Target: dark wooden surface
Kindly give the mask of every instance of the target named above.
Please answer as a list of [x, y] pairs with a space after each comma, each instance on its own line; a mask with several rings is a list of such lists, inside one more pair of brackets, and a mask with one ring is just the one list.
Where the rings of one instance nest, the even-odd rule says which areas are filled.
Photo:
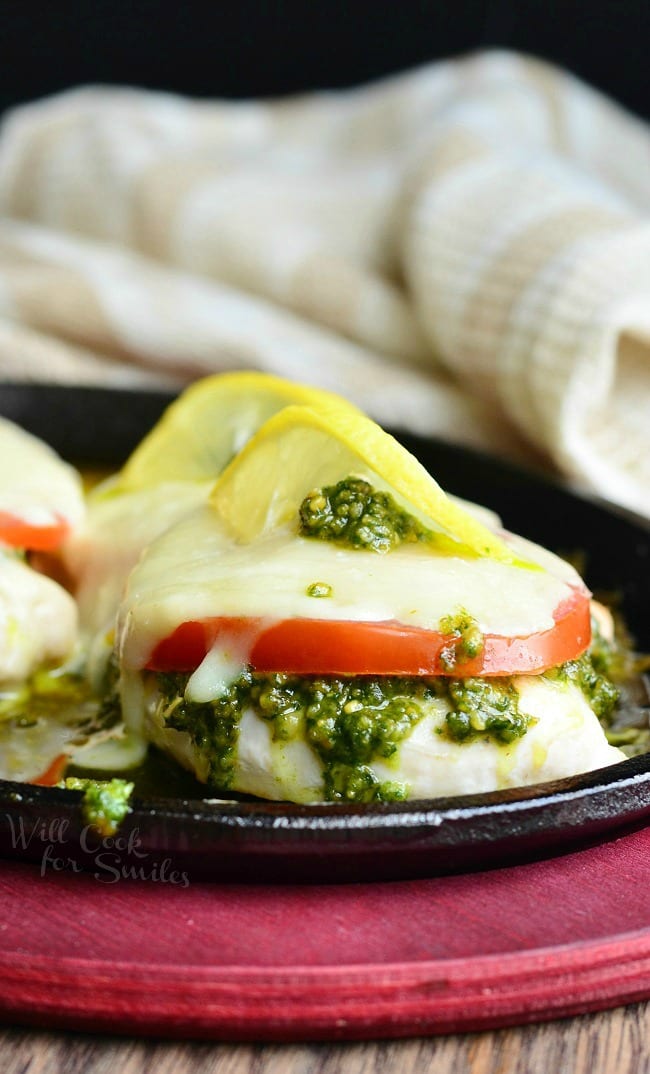
[[379, 1074], [421, 1074], [427, 1070], [440, 1074], [590, 1074], [644, 1074], [650, 1070], [650, 1004], [639, 1004], [603, 1013], [539, 1025], [481, 1033], [412, 1040], [342, 1044], [266, 1045], [262, 1044], [174, 1043], [62, 1033], [49, 1033], [11, 1028], [0, 1031], [0, 1070], [5, 1074], [157, 1074]]

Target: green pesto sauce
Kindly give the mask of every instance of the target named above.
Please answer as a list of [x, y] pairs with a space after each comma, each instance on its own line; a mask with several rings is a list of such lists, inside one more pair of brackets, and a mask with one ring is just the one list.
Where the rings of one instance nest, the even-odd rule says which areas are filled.
[[412, 515], [400, 508], [390, 493], [376, 490], [365, 480], [350, 476], [333, 485], [313, 490], [304, 499], [299, 509], [300, 525], [299, 533], [303, 536], [333, 542], [351, 548], [386, 553], [403, 543], [421, 542], [434, 543], [439, 536], [425, 527]]
[[157, 674], [156, 679], [160, 693], [159, 713], [167, 727], [188, 733], [207, 766], [208, 782], [224, 788], [232, 784], [236, 762], [240, 718], [248, 707], [269, 724], [273, 742], [283, 743], [302, 737], [321, 761], [325, 799], [330, 801], [369, 802], [401, 800], [407, 796], [408, 788], [398, 781], [380, 781], [371, 769], [372, 762], [395, 757], [402, 741], [428, 712], [432, 701], [443, 697], [449, 706], [440, 733], [459, 743], [481, 738], [505, 745], [524, 734], [531, 721], [519, 713], [516, 692], [509, 680], [449, 679], [357, 676], [323, 677], [245, 672], [233, 682], [224, 696], [212, 702], [198, 703], [185, 698], [188, 674]]
[[231, 786], [237, 755], [240, 718], [247, 704], [245, 676], [240, 676], [229, 688], [226, 694], [218, 700], [208, 703], [196, 703], [185, 697], [185, 689], [190, 676], [182, 673], [156, 674], [160, 695], [157, 715], [161, 717], [166, 726], [189, 734], [193, 743], [208, 762], [208, 782], [221, 787]]
[[[641, 670], [641, 661], [632, 651], [627, 637], [618, 632], [611, 641], [604, 637], [600, 631], [596, 620], [592, 618], [592, 640], [589, 649], [580, 657], [544, 673], [549, 680], [571, 682], [579, 688], [608, 734], [625, 683]], [[632, 741], [631, 737], [623, 735], [623, 742]], [[613, 744], [615, 737], [607, 736]]]
[[245, 671], [232, 683], [224, 696], [210, 703], [197, 703], [186, 699], [185, 690], [189, 675], [156, 675], [161, 696], [160, 713], [168, 727], [187, 732], [207, 763], [209, 782], [225, 788], [231, 785], [236, 761], [240, 718], [248, 707], [270, 725], [272, 741], [281, 743], [302, 737], [322, 761], [325, 799], [365, 802], [394, 800], [404, 798], [407, 790], [401, 784], [378, 780], [368, 766], [374, 758], [388, 758], [395, 753], [401, 740], [424, 714], [422, 702], [429, 694], [425, 682], [406, 679], [373, 679], [364, 677], [332, 678], [305, 677], [278, 673], [266, 675]]
[[610, 640], [601, 634], [596, 620], [592, 618], [592, 641], [588, 655], [591, 666], [584, 667], [586, 657], [576, 662], [578, 667], [568, 669], [575, 679], [581, 680], [580, 684], [586, 695], [593, 697], [592, 706], [601, 723], [610, 744], [620, 747], [628, 757], [650, 752], [650, 730], [647, 703], [648, 697], [643, 674], [650, 669], [650, 656], [636, 653], [626, 627], [614, 613], [614, 638]]
[[445, 670], [450, 671], [455, 667], [479, 656], [483, 649], [484, 639], [477, 622], [466, 610], [461, 609], [457, 614], [441, 618], [439, 625], [440, 632], [450, 639], [440, 653], [440, 661]]
[[8, 690], [5, 694], [0, 693], [0, 723], [6, 721], [14, 721], [17, 726], [24, 727], [33, 726], [39, 719], [58, 714], [62, 708], [76, 710], [91, 700], [92, 696], [89, 686], [82, 676], [72, 673], [39, 669], [16, 690]]
[[[70, 741], [73, 745], [97, 731], [109, 729], [121, 720], [121, 709], [118, 689], [119, 673], [116, 660], [112, 656], [102, 689], [101, 698], [96, 697], [87, 678], [80, 673], [67, 670], [40, 668], [16, 689], [9, 689], [0, 693], [0, 730], [28, 729], [48, 722], [58, 722], [71, 729]], [[0, 732], [0, 750], [5, 743], [3, 736]]]
[[469, 742], [481, 737], [505, 746], [523, 736], [534, 721], [519, 711], [517, 691], [511, 679], [492, 679], [468, 678], [464, 679], [437, 679], [439, 695], [446, 699], [449, 707], [445, 719], [445, 726], [442, 732], [455, 742]]
[[90, 825], [102, 837], [114, 836], [126, 815], [131, 811], [129, 800], [135, 784], [117, 778], [106, 781], [73, 777], [68, 777], [59, 785], [69, 790], [83, 791], [82, 812], [86, 824]]
[[330, 598], [333, 594], [333, 588], [329, 583], [319, 582], [314, 582], [307, 587], [306, 591], [306, 595], [313, 598]]
[[590, 706], [600, 721], [605, 723], [611, 716], [619, 699], [619, 689], [611, 680], [597, 671], [590, 650], [579, 658], [567, 662], [559, 667], [545, 671], [545, 677], [553, 681], [566, 681], [578, 686]]
[[650, 669], [650, 655], [637, 653], [634, 649], [633, 643], [625, 625], [614, 612], [614, 637], [611, 641], [601, 633], [597, 620], [592, 617], [592, 641], [589, 649], [594, 669], [600, 674], [610, 679], [618, 685], [622, 685]]

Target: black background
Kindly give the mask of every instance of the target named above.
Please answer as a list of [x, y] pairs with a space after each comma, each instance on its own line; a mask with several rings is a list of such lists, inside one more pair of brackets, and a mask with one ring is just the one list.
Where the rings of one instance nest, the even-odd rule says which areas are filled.
[[0, 0], [0, 107], [85, 82], [123, 82], [202, 95], [233, 97], [282, 94], [302, 89], [355, 84], [432, 59], [492, 45], [532, 52], [564, 65], [641, 114], [650, 117], [650, 0], [363, 0], [215, 0], [211, 3], [102, 0], [78, 1]]

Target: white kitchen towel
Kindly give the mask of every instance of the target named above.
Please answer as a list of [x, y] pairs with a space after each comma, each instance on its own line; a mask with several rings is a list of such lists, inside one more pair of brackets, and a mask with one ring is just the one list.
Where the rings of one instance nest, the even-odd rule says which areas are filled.
[[5, 118], [0, 138], [0, 378], [169, 387], [220, 369], [258, 368], [341, 391], [384, 423], [442, 436], [548, 464], [606, 497], [650, 515], [650, 133], [648, 127], [571, 76], [539, 61], [507, 53], [488, 53], [440, 62], [363, 88], [260, 102], [197, 101], [141, 89], [86, 87], [16, 109]]

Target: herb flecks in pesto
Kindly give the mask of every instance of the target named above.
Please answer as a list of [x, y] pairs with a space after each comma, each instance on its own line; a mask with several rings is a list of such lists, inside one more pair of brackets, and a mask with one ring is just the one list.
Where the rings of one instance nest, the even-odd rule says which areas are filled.
[[333, 592], [333, 588], [329, 583], [321, 582], [314, 582], [309, 585], [306, 590], [306, 595], [313, 598], [328, 598], [332, 596]]
[[300, 737], [309, 744], [322, 764], [324, 795], [327, 800], [363, 802], [399, 800], [406, 796], [407, 790], [400, 782], [379, 780], [370, 767], [372, 760], [388, 759], [396, 753], [402, 740], [426, 713], [426, 702], [435, 696], [428, 681], [423, 679], [352, 677], [307, 677], [285, 674], [257, 674], [246, 670], [235, 680], [222, 698], [208, 703], [189, 703], [184, 696], [188, 675], [156, 675], [160, 691], [160, 712], [167, 726], [189, 733], [193, 743], [207, 763], [208, 781], [219, 786], [230, 786], [235, 762], [240, 718], [247, 707], [269, 724], [272, 740], [281, 744]]
[[622, 685], [637, 676], [650, 670], [650, 656], [637, 653], [634, 649], [633, 642], [624, 624], [618, 615], [613, 613], [614, 636], [610, 639], [604, 635], [596, 618], [592, 616], [592, 639], [589, 649], [589, 654], [595, 671], [616, 683]]
[[157, 674], [160, 696], [158, 704], [159, 716], [166, 726], [182, 732], [188, 732], [194, 744], [208, 761], [208, 781], [224, 788], [231, 785], [237, 754], [240, 716], [246, 704], [246, 674], [239, 677], [219, 699], [209, 703], [194, 702], [186, 698], [185, 691], [189, 676], [183, 673]]
[[435, 542], [436, 534], [422, 525], [415, 517], [402, 509], [389, 492], [375, 490], [370, 483], [360, 478], [349, 476], [336, 484], [311, 491], [304, 499], [299, 510], [301, 536], [334, 542], [351, 548], [367, 550], [383, 554], [406, 542]]
[[490, 679], [468, 678], [462, 679], [435, 680], [438, 696], [444, 697], [449, 706], [443, 731], [451, 740], [458, 742], [467, 742], [482, 738], [504, 745], [524, 736], [534, 720], [519, 711], [517, 691], [511, 679]]
[[103, 837], [113, 836], [126, 816], [132, 811], [129, 802], [135, 784], [121, 779], [113, 779], [105, 781], [73, 777], [68, 777], [59, 785], [70, 790], [78, 790], [83, 792], [82, 811], [85, 822]]
[[579, 659], [545, 674], [549, 677], [561, 677], [574, 682], [580, 687], [603, 727], [609, 743], [622, 748], [625, 754], [632, 756], [650, 751], [650, 709], [648, 705], [650, 698], [645, 672], [650, 669], [650, 656], [643, 656], [634, 651], [632, 642], [621, 620], [614, 614], [614, 637], [610, 638], [604, 635], [596, 618], [592, 618], [592, 640], [589, 650]]
[[450, 640], [440, 652], [440, 662], [447, 672], [453, 670], [457, 665], [461, 665], [479, 656], [484, 648], [484, 639], [477, 622], [466, 610], [461, 609], [456, 614], [443, 617], [439, 623], [440, 632]]
[[619, 689], [614, 683], [595, 669], [591, 654], [587, 652], [577, 659], [568, 662], [556, 668], [551, 669], [544, 673], [545, 677], [553, 681], [566, 681], [574, 684], [580, 689], [588, 703], [600, 721], [607, 721], [613, 712], [619, 699]]
[[596, 620], [592, 616], [592, 639], [588, 650], [580, 657], [548, 670], [544, 674], [546, 678], [552, 681], [570, 682], [579, 688], [600, 722], [607, 728], [619, 701], [621, 691], [617, 684], [617, 680], [622, 683], [634, 673], [631, 652], [615, 639], [609, 640], [600, 631]]
[[439, 732], [458, 744], [482, 738], [502, 746], [523, 735], [532, 721], [518, 712], [516, 691], [510, 680], [450, 679], [422, 677], [372, 676], [325, 677], [253, 673], [247, 669], [230, 686], [224, 696], [211, 702], [197, 703], [185, 699], [186, 675], [155, 675], [160, 692], [159, 714], [168, 727], [187, 732], [203, 761], [209, 782], [220, 787], [231, 786], [236, 762], [239, 725], [243, 712], [248, 708], [268, 724], [272, 742], [282, 744], [300, 738], [310, 746], [321, 764], [324, 798], [330, 801], [367, 802], [403, 800], [409, 789], [400, 781], [380, 780], [373, 770], [373, 763], [395, 758], [404, 739], [441, 698], [448, 709]]
[[120, 674], [117, 656], [113, 649], [106, 666], [100, 692], [100, 698], [97, 716], [97, 726], [108, 729], [116, 725], [121, 721], [122, 715], [120, 689]]
[[293, 677], [293, 682], [287, 683], [288, 688], [301, 694], [306, 739], [323, 763], [325, 795], [327, 799], [364, 802], [397, 800], [406, 796], [406, 789], [402, 784], [378, 780], [369, 765], [375, 760], [385, 760], [395, 756], [402, 741], [425, 714], [426, 701], [431, 695], [427, 684], [396, 677], [335, 677], [304, 679]]

